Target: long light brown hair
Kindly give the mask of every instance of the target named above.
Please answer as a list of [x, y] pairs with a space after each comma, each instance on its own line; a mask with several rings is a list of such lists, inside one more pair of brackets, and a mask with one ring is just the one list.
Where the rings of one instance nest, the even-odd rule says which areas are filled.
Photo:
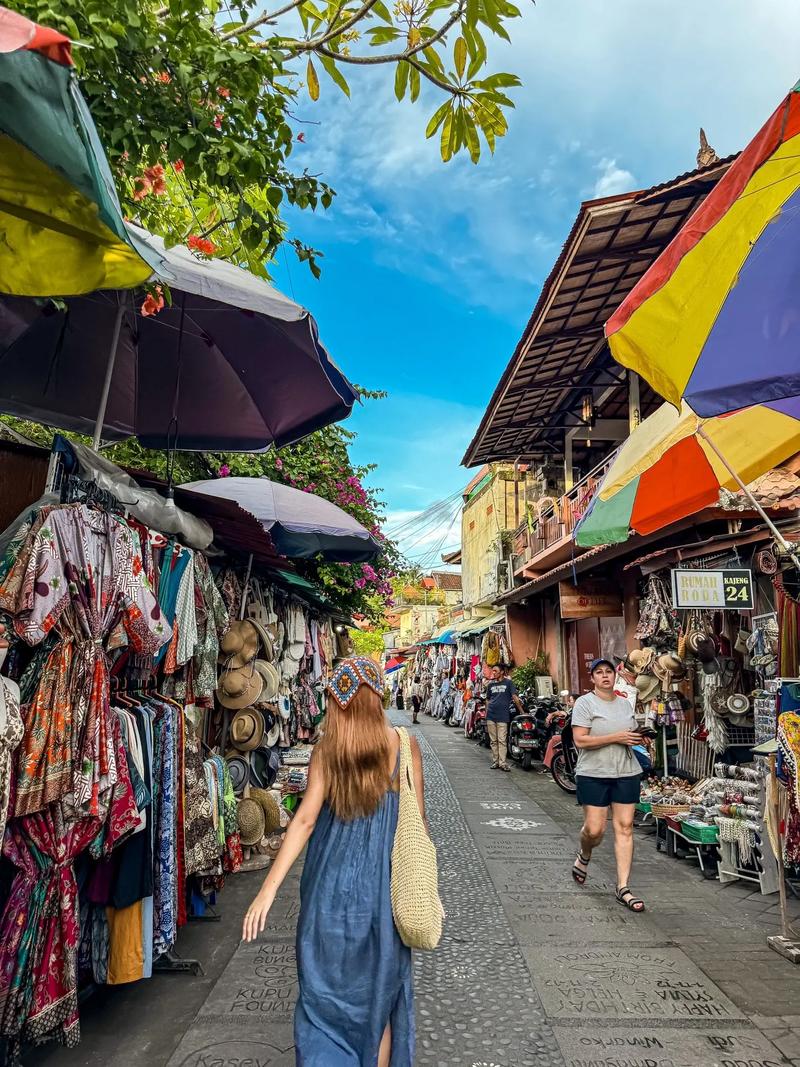
[[362, 685], [345, 710], [332, 697], [328, 698], [323, 737], [316, 747], [315, 757], [324, 775], [327, 802], [336, 816], [344, 820], [370, 815], [376, 810], [391, 784], [390, 762], [391, 748], [386, 729], [386, 720], [381, 698], [366, 685]]

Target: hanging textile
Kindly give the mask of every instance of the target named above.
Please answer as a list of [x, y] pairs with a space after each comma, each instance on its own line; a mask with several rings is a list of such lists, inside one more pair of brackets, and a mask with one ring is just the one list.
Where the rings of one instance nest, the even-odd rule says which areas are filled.
[[779, 578], [775, 579], [777, 616], [779, 631], [779, 659], [778, 674], [783, 677], [797, 677], [800, 672], [800, 648], [797, 643], [800, 639], [800, 603], [790, 597]]
[[135, 551], [131, 532], [118, 518], [77, 504], [53, 509], [37, 529], [35, 524], [0, 590], [0, 608], [13, 613], [15, 630], [30, 646], [39, 643], [56, 627], [61, 638], [48, 657], [33, 701], [23, 712], [26, 730], [19, 752], [14, 814], [29, 814], [65, 797], [76, 815], [98, 815], [100, 792], [116, 782], [116, 767], [109, 729], [109, 673], [105, 639], [120, 625], [136, 651], [152, 655], [169, 639], [170, 629], [162, 617]]
[[195, 557], [195, 576], [197, 588], [200, 595], [197, 607], [197, 623], [198, 635], [193, 662], [194, 670], [194, 694], [196, 700], [211, 701], [217, 684], [217, 665], [220, 641], [230, 626], [230, 617], [223, 598], [214, 582], [207, 559], [199, 553]]

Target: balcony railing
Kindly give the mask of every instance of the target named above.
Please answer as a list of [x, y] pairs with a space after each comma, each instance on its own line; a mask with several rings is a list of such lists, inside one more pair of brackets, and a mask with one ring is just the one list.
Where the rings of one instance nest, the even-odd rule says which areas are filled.
[[538, 556], [571, 536], [578, 523], [585, 513], [614, 459], [613, 454], [592, 470], [564, 495], [558, 498], [544, 497], [528, 505], [529, 515], [515, 531], [513, 547], [513, 569], [516, 574]]

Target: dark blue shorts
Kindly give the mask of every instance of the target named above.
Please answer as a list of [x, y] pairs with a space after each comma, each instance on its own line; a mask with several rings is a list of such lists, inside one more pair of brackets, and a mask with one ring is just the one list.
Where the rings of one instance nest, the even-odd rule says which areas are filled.
[[637, 804], [640, 798], [641, 780], [641, 775], [618, 778], [597, 778], [579, 775], [576, 777], [577, 789], [577, 799], [579, 804], [600, 807], [607, 807], [612, 804]]

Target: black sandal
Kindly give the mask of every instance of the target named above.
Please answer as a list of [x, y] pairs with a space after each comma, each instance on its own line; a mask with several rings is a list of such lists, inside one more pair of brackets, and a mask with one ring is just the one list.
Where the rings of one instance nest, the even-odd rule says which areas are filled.
[[629, 910], [637, 914], [643, 913], [646, 909], [644, 901], [634, 897], [632, 891], [627, 887], [617, 888], [615, 896], [617, 901]]
[[587, 866], [590, 862], [591, 857], [587, 858], [579, 851], [577, 861], [573, 866], [571, 871], [573, 880], [582, 887], [585, 883], [589, 871], [582, 870], [577, 864], [579, 862]]

